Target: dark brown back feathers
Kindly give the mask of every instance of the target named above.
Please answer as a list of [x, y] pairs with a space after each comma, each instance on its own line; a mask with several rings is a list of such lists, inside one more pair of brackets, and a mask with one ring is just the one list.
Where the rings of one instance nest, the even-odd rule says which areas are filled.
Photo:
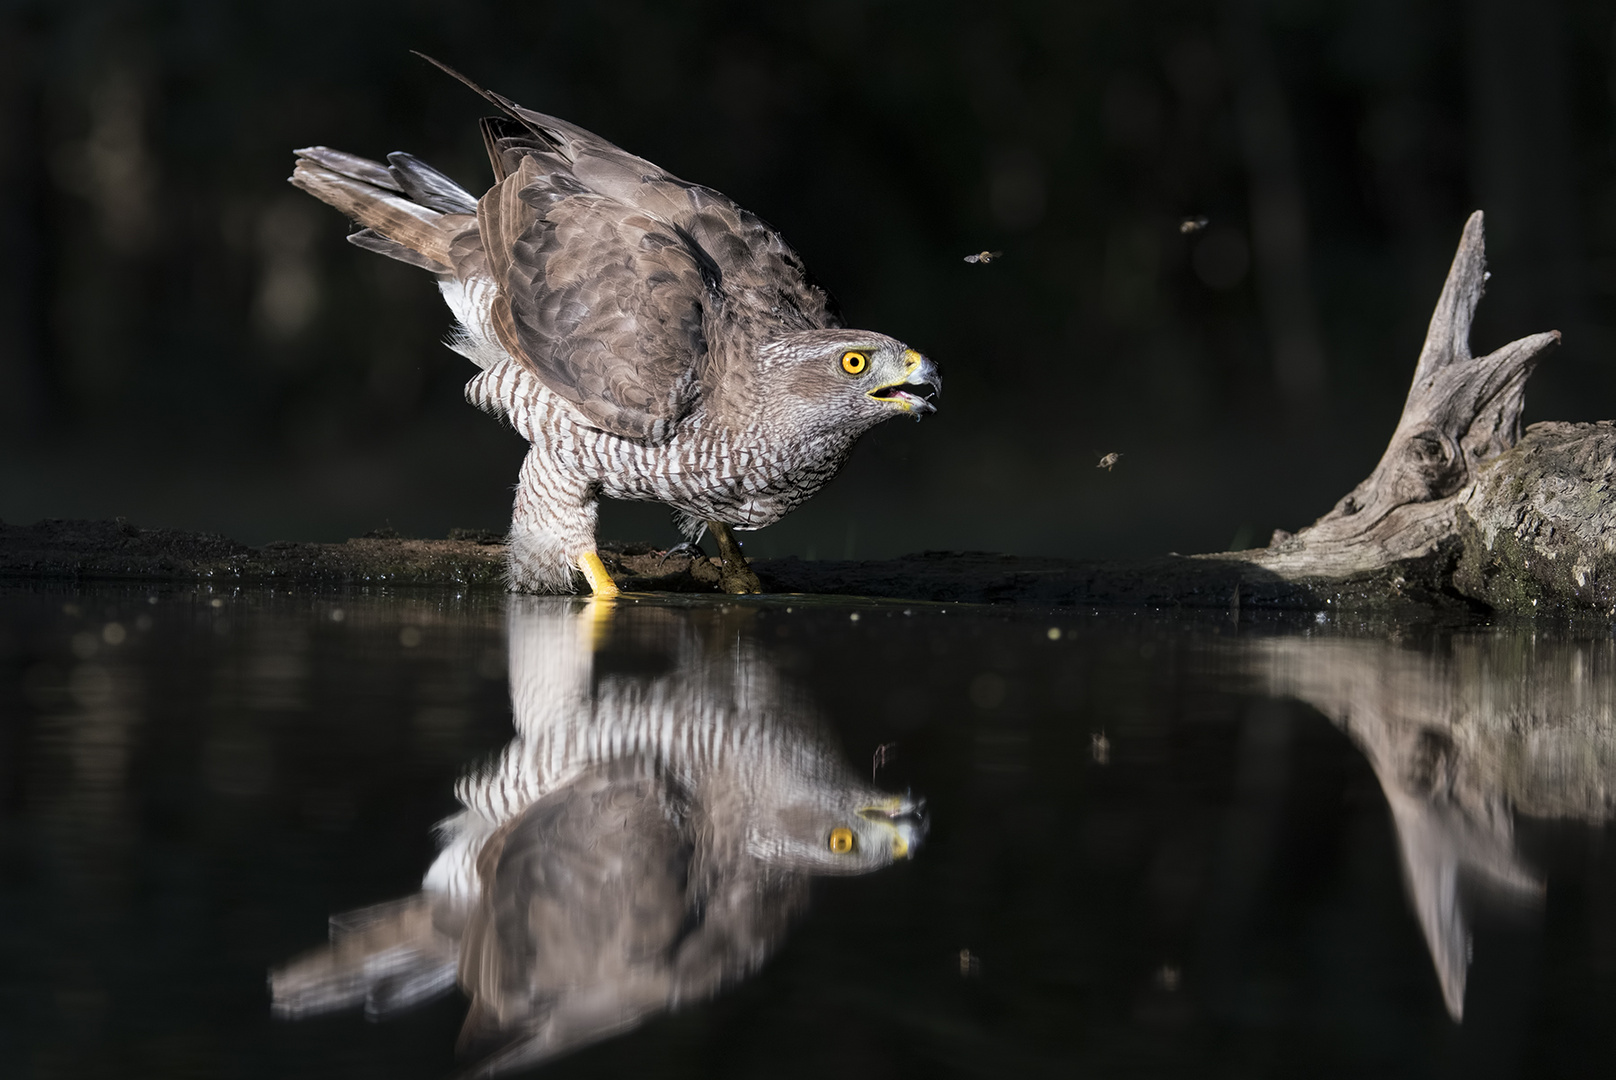
[[577, 126], [522, 107], [431, 60], [502, 110], [503, 116], [482, 121], [482, 133], [497, 182], [475, 205], [475, 236], [469, 231], [470, 195], [409, 155], [390, 155], [390, 167], [327, 150], [304, 151], [292, 181], [366, 225], [354, 243], [463, 280], [487, 275], [498, 285], [489, 320], [504, 349], [598, 428], [631, 438], [660, 443], [686, 414], [733, 375], [744, 379], [760, 345], [779, 333], [841, 325], [827, 293], [811, 281], [795, 252], [767, 224], [715, 190], [687, 183]]

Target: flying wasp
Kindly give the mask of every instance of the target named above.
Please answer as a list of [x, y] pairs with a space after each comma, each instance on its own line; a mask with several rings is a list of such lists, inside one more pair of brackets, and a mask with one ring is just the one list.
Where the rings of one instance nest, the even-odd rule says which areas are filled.
[[965, 262], [973, 264], [979, 263], [983, 264], [987, 264], [1002, 258], [1004, 252], [996, 251], [982, 251], [982, 252], [971, 254], [964, 257]]

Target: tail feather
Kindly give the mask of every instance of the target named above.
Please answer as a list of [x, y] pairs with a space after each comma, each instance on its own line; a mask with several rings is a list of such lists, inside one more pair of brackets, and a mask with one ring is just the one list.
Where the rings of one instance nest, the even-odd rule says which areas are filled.
[[389, 171], [402, 192], [418, 203], [446, 214], [476, 214], [478, 200], [446, 175], [407, 153], [393, 152], [388, 155]]
[[397, 193], [403, 193], [404, 189], [387, 166], [375, 161], [322, 146], [313, 146], [295, 150], [294, 154], [299, 158], [307, 159], [331, 171], [354, 180]]
[[365, 228], [346, 236], [347, 241], [355, 246], [437, 274], [442, 274], [445, 268], [427, 257], [416, 252], [412, 249], [392, 241], [369, 228]]
[[423, 1002], [451, 990], [455, 984], [459, 949], [452, 925], [439, 925], [452, 919], [452, 913], [440, 909], [442, 901], [422, 892], [412, 897], [331, 918], [332, 944], [301, 957], [271, 973], [270, 982], [274, 1013], [284, 1019], [315, 1015], [363, 1004], [368, 1016], [380, 1016]]
[[[324, 148], [299, 150], [291, 183], [347, 214], [386, 241], [399, 245], [430, 261], [437, 273], [453, 271], [449, 248], [455, 234], [465, 225], [464, 217], [448, 214], [416, 202], [403, 192], [393, 172], [380, 164]], [[360, 245], [392, 255], [392, 251], [361, 241]]]

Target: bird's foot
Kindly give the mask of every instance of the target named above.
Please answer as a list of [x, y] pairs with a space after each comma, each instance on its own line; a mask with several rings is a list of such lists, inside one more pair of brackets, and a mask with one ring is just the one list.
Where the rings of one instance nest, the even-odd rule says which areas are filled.
[[722, 562], [720, 569], [720, 586], [724, 592], [732, 594], [760, 594], [764, 591], [761, 581], [749, 567], [739, 544], [730, 528], [722, 523], [709, 521], [707, 525], [717, 544]]
[[732, 594], [760, 594], [765, 591], [759, 578], [743, 560], [730, 561], [725, 560], [720, 567], [720, 586], [724, 592]]
[[705, 558], [705, 554], [699, 545], [692, 541], [686, 541], [664, 550], [659, 559], [659, 566], [665, 563], [669, 558], [678, 557], [693, 559]]
[[619, 595], [619, 590], [596, 551], [588, 551], [579, 556], [577, 562], [578, 568], [583, 574], [593, 596], [597, 598], [611, 598]]

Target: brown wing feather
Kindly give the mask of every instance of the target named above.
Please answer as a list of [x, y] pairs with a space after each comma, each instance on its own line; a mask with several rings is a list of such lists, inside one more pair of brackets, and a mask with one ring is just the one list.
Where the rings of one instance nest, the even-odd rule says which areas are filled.
[[[516, 240], [531, 222], [532, 212], [520, 201], [519, 190], [537, 174], [536, 164], [525, 177], [518, 171], [502, 179], [479, 200], [477, 215], [480, 249], [488, 275], [500, 286], [490, 308], [490, 318], [504, 348], [522, 364], [542, 376], [542, 371], [524, 347], [513, 320], [507, 282]], [[463, 271], [461, 277], [471, 276]]]
[[517, 155], [536, 158], [547, 172], [564, 175], [583, 187], [681, 229], [700, 259], [709, 259], [719, 271], [721, 291], [728, 298], [782, 316], [791, 329], [826, 328], [842, 325], [833, 300], [812, 278], [798, 255], [772, 226], [716, 190], [688, 182], [586, 130], [551, 116], [529, 110], [494, 96], [521, 125], [501, 121], [503, 136], [489, 138], [491, 157], [514, 169]]
[[507, 350], [597, 427], [633, 438], [661, 442], [694, 402], [697, 372], [707, 351], [702, 334], [703, 303], [707, 289], [697, 258], [682, 239], [664, 223], [581, 187], [564, 173], [548, 172], [538, 155], [530, 155], [480, 201], [478, 222], [489, 274], [500, 286], [491, 314], [496, 333]]
[[[484, 141], [499, 182], [478, 203], [481, 256], [499, 289], [490, 320], [504, 347], [594, 425], [628, 437], [660, 442], [702, 394], [732, 375], [744, 376], [759, 344], [774, 332], [840, 326], [834, 305], [776, 230], [717, 191], [688, 183], [574, 124], [523, 108], [433, 60], [507, 114], [482, 122]], [[457, 275], [469, 277], [473, 267], [455, 257]]]

